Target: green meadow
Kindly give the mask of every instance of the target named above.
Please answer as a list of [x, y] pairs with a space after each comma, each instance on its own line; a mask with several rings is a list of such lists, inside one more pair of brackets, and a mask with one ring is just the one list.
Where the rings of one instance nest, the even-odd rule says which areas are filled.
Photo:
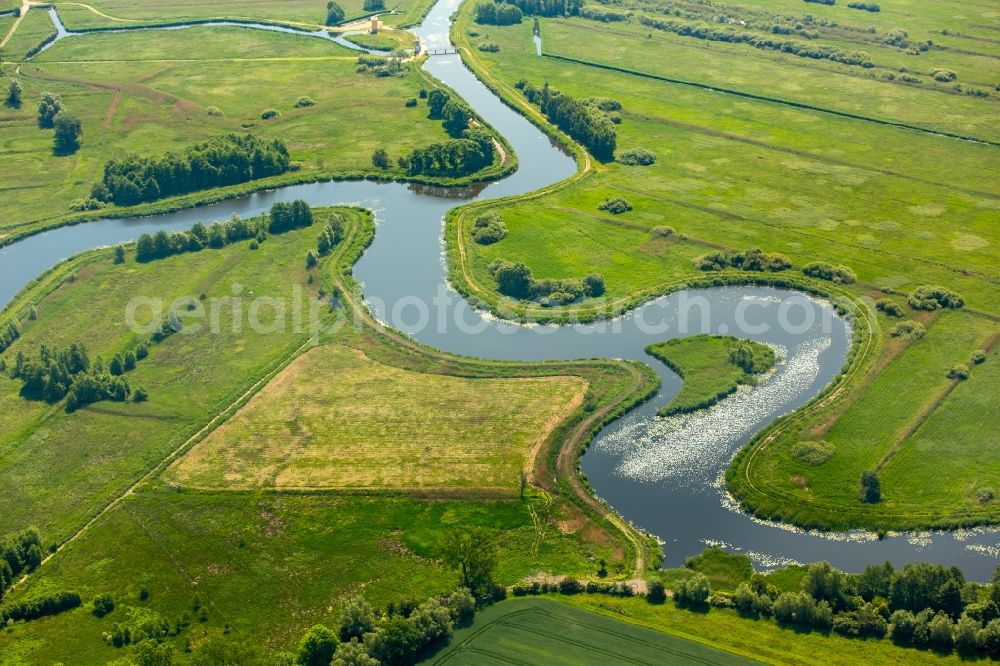
[[[69, 29], [84, 29], [100, 27], [121, 27], [131, 25], [152, 25], [185, 21], [215, 19], [236, 19], [271, 22], [316, 29], [324, 25], [326, 17], [326, 3], [313, 0], [253, 0], [249, 2], [236, 0], [214, 0], [210, 2], [199, 2], [195, 0], [171, 0], [153, 3], [136, 0], [101, 0], [85, 3], [56, 0], [55, 5]], [[392, 10], [392, 14], [382, 13], [382, 20], [390, 24], [406, 26], [417, 23], [432, 4], [430, 0], [397, 0], [385, 3], [387, 10]], [[347, 21], [370, 14], [363, 9], [363, 0], [343, 0], [339, 3], [344, 10]]]
[[[471, 31], [500, 45], [499, 53], [467, 52], [467, 61], [490, 76], [512, 100], [526, 105], [513, 83], [547, 84], [572, 97], [604, 97], [621, 101], [618, 153], [641, 146], [656, 155], [651, 167], [594, 162], [591, 169], [564, 187], [493, 206], [511, 233], [502, 241], [482, 247], [461, 226], [465, 268], [452, 275], [488, 304], [501, 303], [488, 268], [495, 259], [524, 262], [538, 279], [604, 274], [610, 312], [707, 277], [692, 260], [720, 248], [758, 248], [787, 255], [794, 269], [777, 276], [802, 281], [797, 269], [815, 260], [846, 265], [858, 274], [857, 284], [832, 290], [870, 303], [887, 295], [901, 305], [903, 319], [920, 319], [929, 326], [925, 339], [907, 342], [888, 335], [898, 320], [879, 315], [870, 339], [861, 336], [854, 371], [830, 400], [778, 425], [778, 440], [751, 448], [731, 469], [730, 486], [756, 513], [814, 527], [866, 527], [877, 529], [997, 522], [999, 505], [986, 493], [1000, 484], [990, 433], [996, 426], [978, 398], [998, 390], [989, 359], [963, 382], [946, 377], [950, 368], [995, 343], [1000, 299], [995, 221], [1000, 204], [995, 147], [887, 125], [882, 120], [995, 140], [997, 96], [973, 97], [932, 84], [903, 86], [856, 67], [657, 31], [638, 25], [639, 3], [624, 4], [634, 15], [629, 22], [607, 24], [581, 18], [540, 20], [544, 52], [588, 62], [536, 56], [529, 21], [509, 27], [477, 26], [465, 10], [452, 33], [463, 44]], [[956, 42], [935, 31], [949, 26], [940, 14], [913, 20], [912, 28], [901, 18], [919, 13], [910, 3], [896, 25], [943, 45], [915, 56], [882, 44], [869, 45], [873, 61], [891, 63], [905, 57], [926, 63], [942, 54], [967, 80], [986, 81], [1000, 76], [992, 43], [984, 38]], [[962, 294], [970, 311], [928, 317], [906, 306], [906, 294], [921, 284], [941, 284]], [[796, 459], [791, 451], [799, 441], [826, 441], [835, 451], [826, 463], [814, 466]], [[982, 4], [964, 3], [970, 12], [950, 20], [950, 32], [981, 38]], [[858, 500], [860, 474], [874, 468], [882, 481], [883, 502], [868, 506]], [[725, 8], [759, 21], [779, 10], [770, 3], [732, 3]], [[864, 32], [826, 26], [817, 40], [866, 39]], [[597, 209], [602, 200], [623, 196], [633, 208], [617, 216]], [[654, 78], [665, 77], [775, 98], [767, 101]], [[869, 16], [842, 15], [846, 8], [837, 7], [841, 23], [864, 26]], [[808, 13], [821, 5], [785, 4], [782, 12]], [[893, 3], [885, 3], [875, 33], [885, 28]], [[866, 116], [868, 120], [827, 113], [823, 109]], [[650, 75], [641, 76], [613, 70], [614, 66]]]
[[[18, 78], [24, 89], [21, 109], [0, 107], [0, 184], [6, 214], [0, 226], [0, 240], [55, 225], [70, 219], [109, 213], [73, 213], [70, 206], [89, 195], [91, 186], [100, 180], [106, 160], [131, 151], [152, 158], [231, 131], [284, 140], [297, 170], [262, 181], [183, 196], [153, 206], [187, 207], [207, 197], [230, 196], [248, 189], [316, 178], [404, 175], [395, 166], [384, 171], [373, 168], [370, 155], [379, 146], [387, 150], [393, 162], [405, 152], [448, 138], [439, 121], [427, 119], [426, 105], [407, 108], [404, 103], [435, 84], [414, 65], [405, 65], [402, 77], [377, 77], [355, 73], [356, 54], [337, 44], [309, 37], [236, 28], [194, 28], [157, 32], [154, 40], [145, 33], [90, 34], [61, 41], [29, 63], [20, 65]], [[66, 108], [81, 118], [83, 130], [82, 148], [71, 156], [52, 155], [52, 130], [40, 130], [36, 123], [37, 100], [43, 91], [60, 95]], [[296, 108], [299, 97], [310, 97], [315, 105]], [[263, 110], [278, 110], [277, 118], [261, 120]], [[45, 13], [34, 9], [26, 18], [49, 19]], [[13, 65], [2, 68], [7, 77], [15, 76]]]

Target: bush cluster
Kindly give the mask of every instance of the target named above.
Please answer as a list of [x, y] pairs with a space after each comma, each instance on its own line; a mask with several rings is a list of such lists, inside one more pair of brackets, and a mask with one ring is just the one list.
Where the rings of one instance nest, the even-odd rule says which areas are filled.
[[901, 317], [903, 313], [901, 308], [894, 300], [887, 298], [882, 298], [875, 302], [876, 309], [890, 317]]
[[964, 299], [955, 292], [944, 287], [931, 285], [918, 287], [909, 295], [908, 304], [914, 309], [918, 310], [933, 311], [939, 309], [961, 309], [964, 305]]
[[356, 72], [360, 74], [369, 73], [378, 78], [383, 78], [393, 76], [401, 76], [403, 68], [401, 58], [393, 56], [383, 56], [368, 54], [358, 56], [356, 63]]
[[604, 211], [609, 212], [615, 215], [619, 215], [633, 210], [633, 206], [627, 200], [622, 197], [616, 197], [606, 200], [598, 205], [598, 209]]
[[250, 134], [242, 135], [231, 133], [193, 146], [182, 153], [168, 153], [157, 159], [130, 154], [118, 159], [111, 159], [105, 164], [103, 180], [92, 188], [91, 198], [123, 206], [127, 206], [200, 190], [226, 186], [281, 174], [290, 168], [289, 154], [283, 142], [277, 139], [263, 140]]
[[619, 22], [626, 22], [630, 20], [631, 16], [631, 12], [620, 12], [602, 8], [590, 6], [585, 6], [580, 9], [579, 15], [583, 18], [606, 23]]
[[512, 593], [515, 597], [534, 596], [550, 593], [569, 594], [576, 594], [580, 592], [585, 592], [593, 594], [603, 594], [624, 597], [629, 597], [634, 595], [632, 588], [626, 582], [597, 581], [589, 581], [585, 584], [570, 577], [559, 582], [544, 582], [534, 581], [530, 583], [520, 583], [512, 586]]
[[516, 83], [515, 87], [522, 91], [528, 101], [538, 106], [550, 121], [571, 137], [581, 143], [597, 158], [604, 161], [613, 161], [616, 147], [616, 133], [615, 124], [604, 108], [587, 100], [578, 100], [562, 94], [545, 83], [542, 88], [537, 88], [522, 80]]
[[569, 304], [584, 297], [595, 297], [603, 295], [605, 291], [605, 284], [603, 276], [599, 274], [590, 274], [579, 280], [558, 280], [550, 279], [536, 280], [528, 267], [522, 263], [497, 259], [489, 268], [491, 274], [497, 282], [500, 293], [517, 299], [534, 300], [546, 307]]
[[791, 268], [792, 264], [785, 256], [779, 253], [765, 253], [759, 249], [748, 249], [741, 251], [715, 251], [698, 258], [694, 262], [694, 266], [703, 271], [718, 271], [733, 268], [745, 271], [764, 271], [779, 272]]
[[841, 284], [850, 284], [856, 282], [856, 276], [853, 270], [848, 267], [841, 265], [835, 266], [825, 262], [811, 262], [803, 267], [802, 271], [805, 275], [816, 278], [830, 281]]
[[504, 239], [508, 235], [508, 231], [499, 214], [491, 211], [476, 218], [472, 231], [472, 237], [475, 242], [485, 245], [492, 244]]
[[910, 320], [897, 323], [890, 331], [890, 336], [915, 340], [922, 338], [926, 331], [924, 327], [921, 323]]
[[478, 49], [481, 51], [495, 53], [500, 51], [500, 45], [494, 42], [483, 42], [478, 45]]
[[634, 148], [620, 154], [617, 161], [623, 164], [633, 166], [650, 166], [656, 162], [655, 154], [644, 148]]
[[849, 2], [847, 6], [852, 9], [861, 10], [876, 13], [880, 12], [880, 7], [878, 4], [870, 2], [856, 2]]

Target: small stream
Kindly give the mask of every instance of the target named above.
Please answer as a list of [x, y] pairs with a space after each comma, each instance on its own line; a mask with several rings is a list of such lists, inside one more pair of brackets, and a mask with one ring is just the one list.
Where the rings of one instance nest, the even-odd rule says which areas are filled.
[[[566, 326], [516, 325], [475, 310], [447, 284], [442, 220], [448, 210], [463, 203], [530, 192], [573, 175], [575, 161], [522, 116], [506, 107], [454, 55], [429, 58], [425, 70], [457, 91], [515, 149], [520, 169], [500, 182], [455, 189], [362, 181], [314, 183], [290, 186], [188, 210], [138, 219], [109, 219], [46, 231], [0, 249], [0, 305], [5, 304], [27, 283], [62, 260], [85, 250], [132, 240], [149, 231], [186, 229], [196, 222], [259, 215], [277, 201], [302, 199], [315, 206], [353, 203], [375, 211], [377, 236], [354, 269], [375, 316], [430, 346], [463, 355], [523, 361], [611, 357], [642, 360], [652, 366], [664, 382], [658, 396], [600, 431], [581, 464], [596, 493], [624, 517], [663, 539], [667, 565], [676, 565], [711, 544], [749, 555], [760, 569], [796, 562], [827, 560], [843, 570], [856, 571], [871, 563], [924, 560], [959, 566], [970, 579], [987, 580], [1000, 558], [1000, 531], [990, 530], [892, 535], [882, 541], [865, 532], [817, 534], [755, 520], [738, 510], [725, 494], [720, 479], [733, 455], [751, 437], [779, 417], [808, 402], [839, 373], [849, 348], [850, 326], [834, 314], [830, 304], [798, 293], [767, 288], [718, 288], [683, 291], [653, 301], [614, 321]], [[704, 332], [750, 338], [775, 346], [781, 359], [775, 372], [753, 388], [744, 388], [712, 409], [691, 415], [660, 419], [654, 413], [681, 388], [678, 376], [643, 353], [647, 344]], [[439, 0], [419, 28], [413, 30], [428, 49], [448, 47], [450, 18], [461, 0]], [[331, 40], [357, 51], [359, 46], [320, 34], [267, 25], [220, 22], [204, 24], [286, 32]], [[61, 38], [85, 38], [87, 33], [67, 33], [52, 10]]]

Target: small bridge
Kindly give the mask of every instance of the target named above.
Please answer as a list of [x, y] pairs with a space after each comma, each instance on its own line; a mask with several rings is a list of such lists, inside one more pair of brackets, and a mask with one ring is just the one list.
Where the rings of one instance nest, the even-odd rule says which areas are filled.
[[424, 53], [429, 56], [459, 54], [459, 49], [452, 47], [447, 48], [427, 49]]

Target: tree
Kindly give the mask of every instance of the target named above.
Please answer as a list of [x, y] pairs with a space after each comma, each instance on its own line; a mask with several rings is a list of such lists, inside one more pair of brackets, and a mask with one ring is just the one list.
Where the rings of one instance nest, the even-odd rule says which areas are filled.
[[435, 88], [428, 93], [427, 101], [430, 118], [441, 118], [443, 110], [451, 97], [443, 90]]
[[875, 471], [864, 471], [861, 476], [861, 500], [866, 503], [877, 503], [881, 501], [881, 496], [880, 481]]
[[108, 593], [104, 593], [96, 596], [92, 601], [92, 613], [99, 618], [108, 614], [114, 610], [115, 604], [112, 595]]
[[521, 262], [513, 263], [502, 260], [498, 260], [489, 268], [497, 282], [499, 290], [502, 294], [516, 298], [529, 298], [534, 279], [530, 269]]
[[666, 600], [666, 591], [663, 584], [658, 580], [654, 580], [649, 585], [646, 596], [647, 601], [652, 604], [663, 604]]
[[48, 129], [53, 127], [54, 120], [62, 109], [61, 99], [57, 96], [47, 92], [42, 92], [38, 110], [38, 126], [44, 129]]
[[855, 585], [857, 593], [866, 601], [870, 601], [876, 597], [890, 598], [891, 588], [894, 571], [893, 565], [888, 561], [881, 565], [868, 565], [863, 572], [857, 576]]
[[114, 249], [114, 263], [119, 264], [124, 263], [126, 256], [126, 248], [122, 245], [117, 245]]
[[327, 10], [326, 25], [329, 26], [340, 24], [345, 20], [346, 15], [344, 10], [337, 2], [330, 0], [327, 4]]
[[810, 564], [802, 581], [802, 589], [817, 601], [827, 601], [835, 611], [846, 607], [847, 581], [843, 573], [833, 567], [827, 562]]
[[22, 87], [20, 83], [17, 79], [11, 79], [8, 85], [6, 101], [7, 105], [14, 108], [20, 108], [22, 101]]
[[456, 100], [448, 100], [441, 112], [444, 129], [453, 137], [460, 137], [467, 128], [472, 117], [472, 113], [466, 105]]
[[54, 139], [54, 149], [57, 154], [71, 154], [77, 151], [80, 146], [80, 138], [82, 135], [82, 127], [78, 117], [67, 111], [60, 111], [54, 119], [53, 124], [55, 130]]
[[356, 596], [346, 602], [342, 610], [339, 631], [340, 640], [345, 643], [353, 638], [360, 639], [373, 630], [375, 625], [375, 616], [368, 602], [362, 596]]
[[461, 584], [472, 592], [476, 597], [481, 599], [488, 596], [493, 585], [492, 575], [498, 559], [498, 550], [496, 542], [492, 534], [484, 528], [476, 527], [454, 529], [448, 536], [444, 546], [443, 559], [449, 566], [460, 571]]
[[336, 652], [331, 666], [379, 666], [379, 662], [369, 655], [364, 645], [359, 643], [357, 639], [352, 638], [349, 642], [339, 645]]
[[298, 663], [302, 666], [330, 666], [337, 644], [337, 637], [330, 629], [323, 625], [317, 624], [307, 631], [300, 642], [298, 653]]
[[700, 573], [697, 573], [679, 584], [674, 592], [674, 597], [677, 602], [682, 605], [690, 605], [697, 606], [705, 604], [711, 594], [711, 587], [707, 577]]
[[372, 155], [372, 162], [375, 167], [382, 169], [388, 169], [390, 165], [390, 160], [386, 150], [382, 148], [377, 148]]

